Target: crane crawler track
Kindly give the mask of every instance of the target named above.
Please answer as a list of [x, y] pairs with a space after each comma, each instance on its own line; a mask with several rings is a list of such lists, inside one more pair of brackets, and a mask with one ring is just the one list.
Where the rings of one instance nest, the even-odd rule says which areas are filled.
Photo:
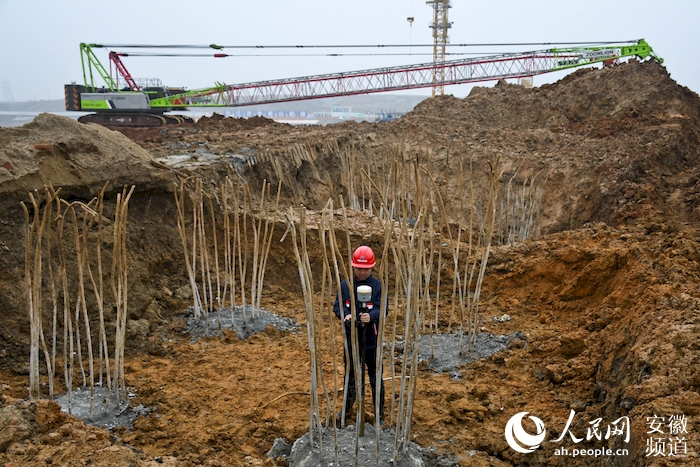
[[98, 113], [81, 116], [78, 121], [82, 123], [95, 123], [103, 126], [112, 127], [156, 127], [189, 123], [195, 123], [192, 117], [181, 115], [163, 115], [139, 112], [111, 112], [109, 113]]

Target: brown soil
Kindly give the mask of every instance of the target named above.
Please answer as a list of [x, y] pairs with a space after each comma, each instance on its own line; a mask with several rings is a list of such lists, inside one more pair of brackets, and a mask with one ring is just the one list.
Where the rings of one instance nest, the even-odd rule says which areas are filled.
[[[262, 119], [240, 120], [215, 118], [164, 130], [122, 130], [126, 135], [44, 114], [25, 127], [0, 130], [0, 393], [0, 465], [23, 466], [65, 465], [274, 465], [265, 455], [277, 436], [292, 442], [308, 429], [309, 358], [305, 334], [268, 330], [242, 342], [233, 334], [191, 342], [185, 334], [183, 312], [190, 305], [185, 268], [176, 227], [172, 187], [179, 175], [198, 175], [216, 184], [225, 176], [240, 173], [254, 186], [283, 179], [283, 203], [321, 209], [329, 196], [347, 193], [339, 156], [353, 150], [367, 161], [398, 149], [422, 158], [451, 203], [457, 203], [459, 161], [474, 160], [475, 183], [483, 185], [488, 161], [500, 155], [505, 177], [541, 171], [546, 179], [540, 238], [494, 248], [488, 267], [481, 309], [485, 330], [499, 335], [523, 331], [529, 341], [464, 368], [462, 381], [421, 369], [414, 413], [414, 442], [432, 447], [464, 466], [555, 465], [699, 465], [700, 438], [700, 228], [700, 97], [675, 83], [660, 64], [632, 62], [618, 66], [579, 71], [554, 84], [532, 89], [505, 84], [476, 89], [463, 101], [449, 96], [426, 100], [412, 112], [388, 124], [349, 123], [326, 127], [291, 127]], [[24, 218], [18, 202], [48, 181], [74, 199], [92, 199], [105, 181], [111, 181], [109, 199], [127, 183], [137, 187], [129, 212], [130, 320], [141, 325], [131, 326], [125, 378], [137, 395], [134, 402], [153, 408], [155, 412], [112, 434], [59, 413], [53, 402], [27, 402], [29, 330], [23, 287]], [[604, 426], [625, 415], [633, 422], [629, 456], [617, 458], [571, 458], [555, 456], [552, 448], [521, 455], [507, 446], [503, 427], [516, 412], [531, 412], [560, 433], [571, 409], [578, 413], [571, 430], [584, 437], [590, 421], [602, 417]], [[303, 323], [303, 303], [290, 241], [273, 242], [262, 306]], [[646, 456], [646, 416], [686, 415], [688, 457]], [[382, 234], [368, 213], [355, 213], [350, 223], [354, 243], [378, 244]], [[200, 147], [215, 158], [170, 170], [152, 159], [190, 152], [196, 160]], [[249, 155], [255, 162], [238, 168], [230, 155]], [[620, 448], [618, 439], [582, 446]], [[489, 319], [506, 313], [514, 319], [501, 323]], [[280, 220], [275, 237], [279, 239], [286, 228]], [[317, 266], [320, 252], [310, 251]]]

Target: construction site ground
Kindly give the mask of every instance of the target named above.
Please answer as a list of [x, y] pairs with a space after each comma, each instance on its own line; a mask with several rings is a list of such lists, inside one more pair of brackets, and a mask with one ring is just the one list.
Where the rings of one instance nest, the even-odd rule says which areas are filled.
[[[281, 205], [321, 210], [329, 197], [346, 194], [338, 154], [352, 152], [369, 159], [391, 150], [420, 155], [438, 183], [447, 183], [446, 202], [456, 204], [460, 193], [446, 178], [460, 171], [459, 161], [473, 160], [475, 182], [484, 181], [489, 162], [498, 156], [506, 177], [537, 172], [544, 182], [539, 237], [492, 247], [482, 291], [480, 328], [484, 335], [516, 336], [497, 353], [462, 364], [456, 371], [435, 372], [427, 363], [419, 368], [411, 439], [426, 452], [427, 465], [498, 466], [530, 465], [700, 466], [700, 99], [696, 93], [677, 84], [660, 64], [632, 62], [616, 66], [580, 70], [553, 84], [531, 89], [502, 82], [491, 88], [477, 88], [465, 99], [443, 96], [425, 100], [395, 122], [296, 127], [261, 119], [204, 118], [192, 126], [114, 131], [43, 113], [24, 127], [0, 129], [0, 466], [282, 466], [266, 455], [278, 437], [291, 444], [308, 432], [310, 364], [303, 296], [294, 256], [283, 219], [276, 223], [261, 302], [264, 310], [299, 324], [300, 329], [268, 327], [244, 338], [229, 330], [194, 338], [187, 328], [192, 300], [177, 223], [173, 188], [181, 177], [198, 176], [215, 187], [228, 176], [241, 176], [258, 190], [264, 180], [282, 183]], [[133, 405], [149, 409], [129, 426], [106, 430], [65, 414], [54, 401], [28, 401], [30, 332], [24, 284], [24, 215], [19, 202], [49, 182], [67, 199], [91, 200], [109, 180], [108, 200], [128, 184], [137, 186], [129, 207], [129, 308], [125, 371]], [[528, 455], [512, 450], [503, 433], [509, 419], [519, 411], [538, 416], [548, 428], [548, 441], [560, 435], [572, 409], [576, 414], [570, 432], [584, 438], [597, 418], [602, 429], [624, 416], [632, 422], [628, 456], [557, 456], [554, 447], [619, 448], [621, 439], [550, 442]], [[649, 449], [649, 417], [685, 416], [685, 455], [662, 455]], [[374, 214], [357, 210], [349, 218], [351, 243], [377, 245], [383, 236]], [[451, 279], [443, 284], [443, 308], [450, 309]], [[316, 268], [323, 257], [311, 241], [308, 252]], [[387, 351], [385, 377], [392, 362]], [[108, 325], [116, 318], [107, 310]], [[342, 352], [335, 363], [342, 369]], [[439, 332], [448, 333], [448, 320]]]

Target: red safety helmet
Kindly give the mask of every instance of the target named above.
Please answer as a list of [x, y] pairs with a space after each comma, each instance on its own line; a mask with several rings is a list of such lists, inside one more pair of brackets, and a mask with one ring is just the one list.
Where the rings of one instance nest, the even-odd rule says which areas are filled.
[[376, 265], [374, 251], [368, 246], [360, 246], [354, 251], [352, 259], [352, 266], [357, 268], [366, 269], [372, 268]]

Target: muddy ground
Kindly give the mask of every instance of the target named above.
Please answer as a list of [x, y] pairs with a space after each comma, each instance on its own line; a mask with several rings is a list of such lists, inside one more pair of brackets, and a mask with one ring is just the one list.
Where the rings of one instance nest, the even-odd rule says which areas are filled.
[[[84, 465], [256, 466], [276, 463], [266, 455], [278, 437], [291, 444], [308, 431], [310, 367], [301, 289], [289, 240], [273, 242], [262, 298], [263, 308], [302, 325], [301, 331], [266, 329], [242, 340], [232, 331], [194, 340], [187, 331], [188, 309], [192, 303], [176, 220], [173, 186], [181, 177], [196, 175], [216, 185], [227, 176], [240, 176], [258, 188], [263, 180], [282, 181], [282, 204], [321, 209], [330, 196], [347, 195], [341, 160], [348, 152], [370, 161], [397, 150], [426, 164], [452, 206], [460, 194], [454, 176], [461, 161], [473, 160], [475, 185], [484, 186], [488, 161], [499, 155], [506, 178], [539, 172], [544, 185], [539, 237], [493, 247], [482, 292], [482, 332], [502, 336], [523, 333], [518, 344], [460, 367], [460, 378], [421, 365], [413, 418], [413, 442], [461, 466], [562, 465], [700, 465], [700, 227], [700, 97], [672, 80], [665, 68], [655, 63], [634, 63], [575, 72], [557, 83], [532, 89], [501, 83], [492, 88], [476, 88], [468, 98], [440, 97], [423, 101], [411, 113], [389, 123], [347, 123], [326, 127], [293, 127], [266, 120], [204, 119], [193, 126], [113, 131], [48, 115], [20, 128], [0, 129], [0, 463], [5, 466]], [[133, 428], [99, 429], [65, 414], [51, 401], [28, 402], [29, 327], [24, 290], [24, 217], [19, 202], [49, 181], [71, 199], [90, 200], [108, 180], [111, 203], [124, 184], [137, 186], [129, 209], [130, 295], [126, 380], [135, 395], [133, 403], [148, 408], [151, 414], [134, 420]], [[548, 429], [547, 443], [531, 454], [518, 453], [508, 446], [503, 432], [509, 419], [521, 411], [539, 417]], [[626, 416], [631, 426], [628, 444], [620, 436], [576, 442], [569, 437], [556, 444], [572, 409], [576, 414], [569, 430], [584, 439], [598, 418], [601, 431]], [[683, 415], [687, 425], [674, 446], [686, 446], [685, 454], [652, 443], [671, 435], [650, 434], [649, 418]], [[357, 212], [350, 219], [352, 242], [379, 246], [382, 234], [369, 213]], [[628, 449], [629, 455], [572, 458], [555, 454], [556, 447]], [[277, 241], [286, 231], [281, 220], [274, 228]], [[318, 268], [321, 252], [312, 250], [312, 260]], [[507, 314], [512, 320], [492, 320]]]

